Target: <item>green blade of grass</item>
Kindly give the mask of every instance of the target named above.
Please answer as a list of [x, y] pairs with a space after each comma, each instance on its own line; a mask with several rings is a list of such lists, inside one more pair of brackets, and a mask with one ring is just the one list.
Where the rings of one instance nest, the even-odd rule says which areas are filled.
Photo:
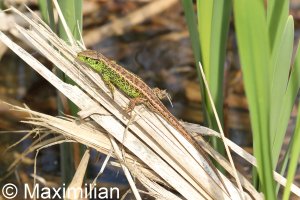
[[[80, 36], [82, 28], [82, 0], [69, 0], [67, 1], [58, 1], [60, 7], [63, 13], [63, 15], [73, 36], [76, 40], [80, 40]], [[62, 23], [59, 23], [59, 36], [63, 39], [67, 41], [68, 41], [68, 38]]]
[[[271, 72], [272, 76], [271, 85], [271, 93], [270, 116], [270, 130], [271, 136], [270, 138], [272, 142], [273, 156], [273, 168], [276, 165], [278, 156], [274, 151], [277, 152], [281, 150], [281, 143], [277, 146], [273, 146], [274, 145], [273, 140], [277, 137], [283, 138], [285, 134], [285, 131], [279, 132], [276, 131], [279, 126], [287, 126], [284, 124], [288, 123], [288, 117], [285, 122], [281, 120], [279, 124], [279, 119], [281, 115], [281, 111], [286, 109], [283, 105], [283, 101], [287, 86], [293, 50], [294, 26], [293, 18], [289, 17], [284, 28], [284, 30], [279, 42], [275, 43], [270, 63], [273, 67], [272, 66], [273, 71]], [[289, 107], [292, 105], [288, 105]]]
[[[290, 75], [290, 76], [286, 92], [283, 99], [282, 108], [280, 115], [279, 121], [281, 124], [275, 132], [276, 136], [274, 139], [273, 147], [272, 151], [274, 155], [274, 157], [278, 162], [278, 159], [284, 136], [284, 134], [279, 134], [281, 133], [285, 133], [285, 132], [287, 128], [290, 115], [298, 92], [300, 87], [300, 80], [299, 76], [300, 72], [300, 54], [299, 45], [298, 47], [295, 59], [295, 63]], [[280, 148], [276, 148], [274, 147], [279, 147], [280, 145]]]
[[[58, 1], [59, 6], [61, 10], [67, 25], [70, 30], [72, 35], [75, 40], [80, 40], [80, 35], [82, 32], [82, 0], [70, 0], [66, 1]], [[67, 184], [71, 181], [75, 171], [74, 166], [76, 166], [74, 156], [78, 157], [78, 155], [74, 155], [74, 149], [79, 147], [69, 144], [61, 144], [60, 148], [61, 150], [61, 163], [62, 175], [65, 183]], [[61, 20], [60, 19], [58, 29], [59, 37], [67, 42], [71, 42]], [[75, 104], [70, 101], [68, 101], [72, 116], [74, 116], [78, 113], [79, 109]], [[63, 74], [59, 76], [64, 77], [64, 81], [71, 84], [75, 85], [75, 82], [68, 77]], [[83, 155], [83, 149], [81, 146], [80, 150]]]
[[[273, 157], [276, 162], [273, 163], [276, 164], [279, 158], [279, 156], [282, 144], [284, 137], [288, 124], [291, 112], [298, 92], [300, 87], [300, 82], [299, 78], [300, 70], [300, 58], [299, 45], [296, 54], [295, 63], [290, 75], [290, 76], [286, 92], [284, 96], [280, 114], [277, 128], [275, 134], [279, 137], [274, 137], [274, 142], [272, 151], [273, 153]], [[290, 154], [286, 153], [284, 157], [283, 163], [280, 172], [281, 175], [283, 175], [285, 171], [287, 164], [288, 159]], [[277, 185], [276, 192], [278, 193], [279, 189], [279, 185]], [[290, 146], [292, 142], [290, 142], [288, 148], [291, 149], [291, 146]], [[298, 117], [299, 119], [299, 115], [298, 113]]]
[[[67, 1], [58, 1], [59, 5], [60, 8], [67, 24], [71, 32], [74, 39], [76, 40], [80, 40], [80, 35], [82, 31], [82, 0], [71, 0]], [[68, 41], [69, 39], [64, 26], [63, 25], [61, 21], [59, 23], [58, 29], [59, 35], [63, 40]], [[70, 107], [72, 115], [76, 115], [79, 110], [78, 109], [72, 102], [69, 102]], [[64, 81], [71, 84], [75, 84], [76, 83], [69, 78], [67, 76]]]
[[267, 19], [269, 32], [269, 36], [271, 52], [272, 52], [276, 39], [276, 38], [280, 37], [281, 33], [284, 28], [289, 12], [289, 1], [287, 0], [268, 0], [267, 13]]
[[297, 119], [296, 126], [292, 140], [293, 141], [292, 143], [290, 155], [290, 160], [288, 170], [286, 188], [285, 186], [283, 197], [284, 200], [288, 200], [290, 195], [290, 188], [294, 178], [298, 163], [298, 159], [300, 154], [300, 147], [299, 149], [300, 143], [300, 109], [298, 109], [298, 114]]
[[[195, 59], [195, 62], [197, 66], [196, 68], [198, 77], [201, 77], [201, 73], [199, 70], [199, 61], [202, 61], [201, 54], [201, 52], [199, 44], [199, 35], [197, 27], [197, 22], [193, 7], [193, 1], [181, 0], [184, 12], [185, 19], [187, 24], [190, 36], [191, 44], [193, 51]], [[204, 124], [209, 124], [207, 120], [208, 120], [208, 114], [206, 108], [205, 102], [203, 100], [202, 103], [202, 108], [204, 115]], [[199, 78], [200, 90], [202, 98], [204, 95], [204, 90], [202, 78]]]
[[197, 8], [199, 39], [199, 43], [201, 50], [202, 63], [205, 74], [207, 78], [208, 83], [210, 83], [210, 73], [209, 75], [210, 69], [210, 62], [211, 46], [212, 28], [213, 24], [212, 24], [214, 1], [205, 1], [197, 0]]
[[39, 7], [41, 12], [42, 18], [49, 26], [55, 33], [55, 22], [54, 18], [53, 9], [52, 0], [39, 0], [38, 3], [39, 3]]
[[211, 1], [197, 0], [198, 16], [198, 22], [201, 52], [202, 54], [202, 61], [204, 69], [209, 85], [210, 90], [219, 115], [222, 122], [223, 98], [223, 89], [224, 71], [224, 67], [226, 44], [229, 26], [229, 22], [231, 11], [231, 5], [232, 5], [230, 0], [220, 2], [218, 1]]
[[[224, 70], [224, 65], [226, 48], [226, 44], [229, 26], [230, 17], [232, 4], [232, 0], [222, 1], [213, 1], [197, 0], [198, 26], [200, 42], [201, 52], [201, 56], [204, 69], [215, 106], [221, 123], [223, 124], [223, 92]], [[210, 128], [218, 131], [218, 127], [211, 106], [207, 106], [206, 109], [208, 113], [208, 120]], [[224, 147], [222, 141], [218, 141], [216, 138], [212, 141], [214, 146], [220, 153], [224, 154]], [[210, 105], [208, 97], [205, 92], [204, 97], [205, 105]]]
[[[282, 175], [283, 177], [284, 172], [285, 174], [286, 168], [288, 165], [290, 152], [291, 150], [291, 145], [292, 141], [290, 141], [288, 145], [288, 149], [286, 151], [284, 157], [283, 155], [283, 160], [282, 160], [280, 168], [278, 171], [278, 173]], [[276, 188], [276, 194], [278, 195], [281, 185], [277, 183]]]
[[246, 0], [234, 0], [234, 10], [235, 22], [239, 52], [242, 68], [246, 93], [249, 105], [250, 114], [254, 143], [254, 154], [257, 159], [259, 178], [260, 176], [261, 185], [266, 199], [276, 199], [275, 194], [275, 190], [272, 171], [272, 161], [270, 147], [269, 120], [269, 109], [270, 95], [269, 91], [270, 87], [269, 83], [269, 62], [270, 54], [266, 15], [263, 1], [257, 0], [250, 1]]
[[199, 63], [197, 62], [201, 61], [201, 55], [199, 43], [199, 38], [198, 34], [196, 17], [194, 11], [193, 6], [193, 2], [191, 1], [182, 0], [182, 5], [184, 10], [185, 18], [188, 28], [190, 36], [191, 44], [194, 54], [196, 63]]

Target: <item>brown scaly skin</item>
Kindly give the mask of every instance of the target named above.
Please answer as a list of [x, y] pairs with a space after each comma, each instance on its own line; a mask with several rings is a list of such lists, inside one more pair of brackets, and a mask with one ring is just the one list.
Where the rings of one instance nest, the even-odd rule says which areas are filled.
[[168, 110], [160, 100], [161, 98], [165, 97], [165, 92], [162, 90], [157, 89], [159, 88], [152, 89], [141, 79], [134, 74], [128, 71], [114, 62], [110, 60], [100, 53], [96, 51], [92, 50], [86, 50], [78, 53], [77, 58], [78, 59], [86, 64], [97, 72], [102, 76], [103, 80], [110, 90], [113, 96], [114, 89], [116, 87], [128, 96], [130, 97], [130, 102], [126, 111], [129, 112], [138, 104], [143, 104], [149, 108], [152, 111], [160, 115], [183, 135], [183, 137], [189, 141], [201, 154], [205, 159], [223, 184], [225, 189], [226, 187], [223, 182], [223, 181], [216, 169], [206, 155], [205, 151], [203, 149], [189, 133], [185, 129], [180, 123]]

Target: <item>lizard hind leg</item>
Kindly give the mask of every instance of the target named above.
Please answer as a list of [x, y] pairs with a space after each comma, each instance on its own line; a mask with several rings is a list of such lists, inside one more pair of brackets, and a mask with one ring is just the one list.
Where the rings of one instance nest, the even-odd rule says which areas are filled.
[[132, 111], [135, 107], [136, 106], [141, 104], [145, 104], [147, 103], [147, 99], [143, 97], [138, 97], [130, 99], [130, 101], [126, 109], [125, 110], [126, 113], [128, 113]]

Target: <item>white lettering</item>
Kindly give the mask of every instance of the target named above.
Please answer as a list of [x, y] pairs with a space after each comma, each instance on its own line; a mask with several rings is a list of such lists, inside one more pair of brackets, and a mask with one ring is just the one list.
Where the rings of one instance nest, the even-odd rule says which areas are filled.
[[51, 192], [50, 188], [44, 187], [41, 189], [41, 198], [44, 199], [50, 199], [51, 197]]
[[38, 199], [39, 197], [39, 184], [37, 184], [35, 185], [33, 190], [31, 194], [31, 192], [29, 187], [28, 184], [25, 184], [24, 187], [24, 198], [27, 199], [27, 193], [29, 194], [29, 198], [32, 199], [35, 197]]
[[65, 184], [64, 183], [62, 187], [55, 188], [43, 187], [41, 188], [39, 184], [35, 184], [34, 187], [29, 187], [29, 185], [28, 184], [24, 184], [24, 199], [75, 199], [73, 198], [80, 199], [97, 199], [95, 198], [104, 199], [119, 199], [120, 197], [119, 188], [115, 187], [107, 187], [109, 188], [103, 187], [98, 188], [97, 189], [96, 184], [85, 184], [82, 188], [80, 187], [74, 187], [64, 188]]
[[70, 186], [67, 190], [67, 194], [65, 195], [67, 195], [67, 199], [80, 199], [78, 198], [82, 199], [83, 197], [83, 195], [82, 188], [78, 187], [71, 187], [70, 189]]
[[108, 192], [107, 188], [99, 188], [98, 193], [99, 191], [98, 196], [98, 198], [102, 199], [106, 198], [104, 199], [108, 199]]
[[[111, 188], [110, 189], [110, 198], [113, 199], [120, 199], [119, 194], [119, 188], [115, 187]], [[116, 193], [117, 197], [115, 198], [113, 198], [113, 193], [115, 189], [116, 191]]]
[[52, 199], [58, 198], [56, 199], [62, 199], [59, 193], [61, 189], [62, 188], [53, 188], [51, 189], [55, 192], [54, 193], [52, 197]]

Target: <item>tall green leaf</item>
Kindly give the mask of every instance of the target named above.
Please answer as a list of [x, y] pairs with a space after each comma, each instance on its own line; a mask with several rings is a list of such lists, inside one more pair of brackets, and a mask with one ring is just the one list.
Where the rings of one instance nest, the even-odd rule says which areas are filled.
[[[197, 27], [197, 20], [193, 7], [193, 2], [188, 0], [184, 0], [180, 1], [182, 2], [184, 13], [185, 18], [188, 28], [190, 36], [191, 44], [193, 51], [195, 59], [197, 73], [199, 78], [201, 77], [201, 73], [199, 70], [199, 61], [203, 60], [202, 59], [201, 56], [201, 52], [199, 43], [199, 35]], [[208, 114], [204, 100], [202, 104], [202, 108], [204, 115], [204, 124], [208, 124]], [[202, 78], [200, 78], [199, 79], [200, 89], [201, 94], [202, 98], [204, 95], [204, 90]]]
[[[197, 0], [198, 27], [200, 42], [202, 63], [204, 68], [205, 73], [218, 115], [219, 118], [222, 124], [223, 122], [223, 91], [224, 71], [224, 67], [226, 48], [226, 44], [228, 33], [232, 2], [231, 0], [220, 1], [214, 0], [209, 1], [203, 0]], [[206, 109], [208, 113], [208, 119], [209, 125], [213, 130], [218, 130], [218, 128], [212, 108], [211, 108], [207, 94], [205, 92], [203, 100], [205, 101]], [[214, 140], [214, 145], [220, 152], [224, 152], [223, 144], [222, 141], [216, 142], [218, 141]]]
[[[284, 98], [287, 88], [292, 56], [293, 51], [294, 31], [294, 25], [293, 18], [289, 17], [286, 23], [283, 34], [278, 43], [275, 43], [270, 63], [272, 66], [273, 71], [271, 71], [272, 78], [271, 83], [271, 93], [270, 116], [270, 129], [272, 146], [273, 158], [273, 167], [277, 166], [276, 165], [281, 147], [282, 144], [274, 143], [275, 138], [279, 138], [282, 142], [285, 134], [285, 130], [279, 127], [282, 126], [286, 128], [288, 121], [288, 117], [283, 121], [279, 121], [282, 112], [292, 106], [294, 102], [286, 102], [292, 105], [287, 105], [283, 104]], [[277, 132], [278, 129], [282, 130], [282, 132]], [[282, 107], [286, 105], [287, 107]]]
[[269, 37], [271, 52], [272, 52], [276, 39], [276, 38], [280, 37], [281, 33], [284, 28], [289, 12], [289, 1], [287, 0], [268, 0], [267, 9], [267, 16]]
[[[80, 35], [82, 32], [82, 0], [69, 0], [67, 1], [58, 1], [61, 10], [67, 25], [71, 32], [73, 37], [77, 40], [80, 40]], [[74, 149], [74, 145], [66, 144], [62, 144], [60, 149], [62, 153], [61, 159], [61, 163], [62, 175], [65, 183], [69, 183], [74, 173], [74, 166], [75, 166], [73, 153]], [[60, 37], [67, 42], [70, 42], [62, 22], [59, 20], [58, 32]], [[69, 100], [69, 106], [71, 110], [71, 114], [75, 116], [79, 111], [77, 107]], [[60, 77], [64, 77], [66, 83], [75, 84], [75, 82], [69, 78], [62, 75]], [[81, 146], [81, 153], [83, 152], [83, 148]]]
[[[294, 66], [291, 72], [289, 80], [287, 89], [284, 97], [282, 109], [279, 122], [282, 123], [275, 132], [281, 133], [286, 131], [288, 124], [289, 117], [295, 101], [298, 92], [300, 87], [300, 50], [298, 45]], [[291, 159], [289, 165], [288, 173], [287, 178], [287, 185], [284, 192], [284, 198], [288, 198], [290, 191], [290, 185], [293, 180], [295, 168], [298, 163], [294, 160], [298, 160], [299, 154], [299, 127], [300, 115], [298, 110], [296, 126], [293, 137], [289, 143], [293, 145], [288, 147], [291, 149], [291, 153], [286, 156], [290, 155]], [[274, 147], [280, 146], [281, 148], [284, 135], [278, 134], [280, 136], [274, 138]], [[278, 160], [279, 155], [280, 151], [280, 148], [274, 149], [274, 153]], [[285, 165], [281, 171], [284, 172], [285, 170]], [[285, 161], [289, 158], [284, 158]]]
[[221, 1], [213, 1], [197, 0], [198, 20], [198, 27], [200, 40], [200, 44], [202, 56], [202, 61], [204, 69], [213, 99], [217, 109], [219, 116], [222, 122], [223, 114], [223, 91], [224, 69], [224, 65], [226, 48], [226, 44], [229, 26], [229, 23], [231, 11], [231, 0]]
[[43, 20], [48, 24], [51, 29], [55, 32], [55, 23], [53, 9], [52, 0], [40, 0], [38, 1], [39, 5], [39, 6]]
[[[58, 1], [60, 7], [63, 13], [63, 15], [74, 38], [78, 40], [80, 39], [80, 33], [82, 29], [82, 0], [69, 0], [67, 1]], [[59, 23], [59, 34], [61, 38], [67, 41], [68, 41], [68, 38], [62, 23], [60, 21]]]
[[300, 143], [300, 109], [298, 109], [298, 115], [297, 119], [296, 126], [292, 140], [293, 141], [292, 144], [290, 156], [291, 154], [291, 156], [288, 170], [286, 188], [285, 186], [283, 198], [284, 200], [288, 200], [290, 195], [290, 188], [294, 178], [298, 163], [298, 159], [300, 154], [300, 147], [299, 149]]
[[272, 170], [272, 163], [269, 126], [269, 107], [268, 105], [270, 101], [270, 83], [269, 64], [270, 56], [269, 39], [266, 15], [263, 1], [257, 0], [234, 0], [234, 10], [235, 24], [237, 36], [239, 52], [242, 68], [246, 93], [249, 105], [252, 130], [253, 131], [254, 147], [254, 154], [257, 159], [259, 177], [262, 184], [261, 185], [266, 199], [276, 199]]

